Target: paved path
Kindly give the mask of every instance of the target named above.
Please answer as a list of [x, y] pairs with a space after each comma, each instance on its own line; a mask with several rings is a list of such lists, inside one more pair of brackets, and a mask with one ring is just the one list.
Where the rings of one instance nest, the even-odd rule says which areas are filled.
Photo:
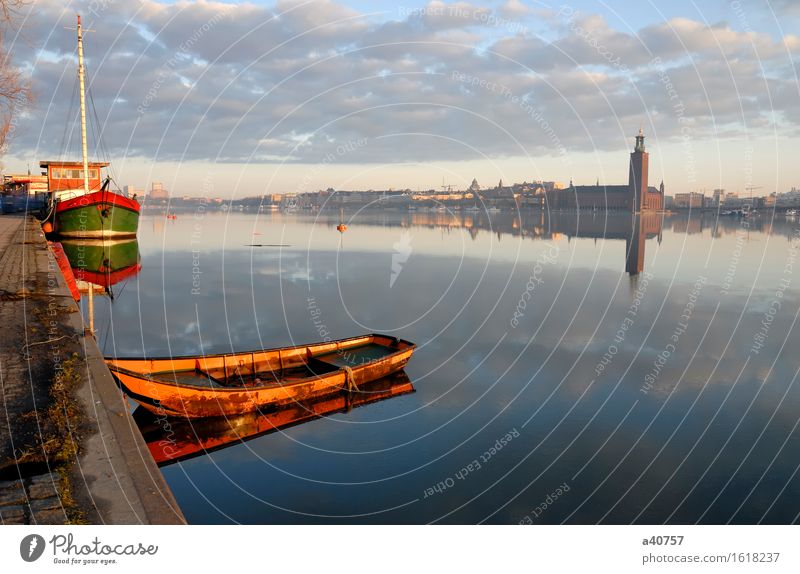
[[47, 465], [23, 463], [24, 478], [20, 479], [15, 466], [17, 459], [34, 458], [28, 451], [36, 448], [37, 422], [35, 415], [38, 399], [40, 408], [46, 408], [48, 397], [46, 366], [25, 359], [28, 355], [22, 352], [26, 341], [32, 342], [41, 330], [41, 322], [32, 315], [32, 297], [41, 286], [36, 263], [42, 263], [36, 244], [29, 235], [41, 232], [23, 216], [0, 216], [0, 359], [0, 388], [3, 403], [0, 412], [0, 471], [4, 477], [17, 480], [0, 480], [0, 517], [4, 523], [33, 523], [56, 524], [64, 523], [67, 518], [58, 495], [59, 475], [47, 471]]
[[73, 522], [121, 524], [169, 524], [186, 522], [129, 413], [127, 401], [117, 387], [93, 338], [84, 336], [81, 317], [36, 221], [22, 216], [0, 215], [0, 524], [63, 524]]

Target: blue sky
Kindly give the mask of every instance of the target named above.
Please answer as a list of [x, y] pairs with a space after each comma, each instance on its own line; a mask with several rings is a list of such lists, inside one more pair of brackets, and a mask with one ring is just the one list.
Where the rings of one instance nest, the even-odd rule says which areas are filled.
[[22, 170], [44, 158], [77, 156], [76, 108], [72, 105], [75, 79], [75, 37], [63, 27], [73, 24], [76, 11], [97, 30], [86, 38], [87, 66], [104, 143], [119, 183], [142, 187], [161, 180], [176, 194], [236, 196], [322, 189], [432, 188], [445, 183], [464, 188], [475, 176], [482, 185], [537, 179], [582, 183], [625, 181], [634, 134], [643, 126], [651, 156], [651, 185], [664, 179], [668, 193], [722, 187], [734, 192], [756, 184], [768, 191], [800, 187], [800, 167], [794, 159], [800, 149], [800, 93], [798, 89], [800, 4], [791, 0], [556, 2], [354, 2], [285, 0], [242, 4], [213, 2], [67, 2], [40, 0], [23, 19], [22, 36], [12, 42], [16, 60], [30, 75], [37, 100], [20, 120], [4, 162], [7, 171]]

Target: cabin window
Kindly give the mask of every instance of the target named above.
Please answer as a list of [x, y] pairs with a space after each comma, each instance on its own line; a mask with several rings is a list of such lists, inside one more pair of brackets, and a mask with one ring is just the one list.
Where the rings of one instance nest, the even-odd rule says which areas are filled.
[[[83, 170], [81, 169], [51, 168], [52, 179], [83, 179]], [[89, 179], [98, 179], [98, 169], [89, 169]]]

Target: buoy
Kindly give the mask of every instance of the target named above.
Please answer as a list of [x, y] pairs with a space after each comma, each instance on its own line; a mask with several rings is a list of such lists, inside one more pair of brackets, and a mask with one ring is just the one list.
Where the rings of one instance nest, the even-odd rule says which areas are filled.
[[53, 231], [53, 227], [51, 223], [48, 221], [42, 225], [42, 230], [46, 233], [50, 233]]
[[345, 224], [341, 223], [335, 228], [341, 233], [342, 233], [347, 230], [347, 226]]

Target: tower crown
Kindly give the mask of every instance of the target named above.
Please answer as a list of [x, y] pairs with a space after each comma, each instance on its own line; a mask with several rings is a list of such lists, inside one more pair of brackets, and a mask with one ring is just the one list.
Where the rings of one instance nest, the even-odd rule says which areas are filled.
[[645, 146], [644, 142], [645, 136], [641, 127], [638, 134], [636, 137], [635, 149], [633, 150], [636, 152], [645, 152]]

